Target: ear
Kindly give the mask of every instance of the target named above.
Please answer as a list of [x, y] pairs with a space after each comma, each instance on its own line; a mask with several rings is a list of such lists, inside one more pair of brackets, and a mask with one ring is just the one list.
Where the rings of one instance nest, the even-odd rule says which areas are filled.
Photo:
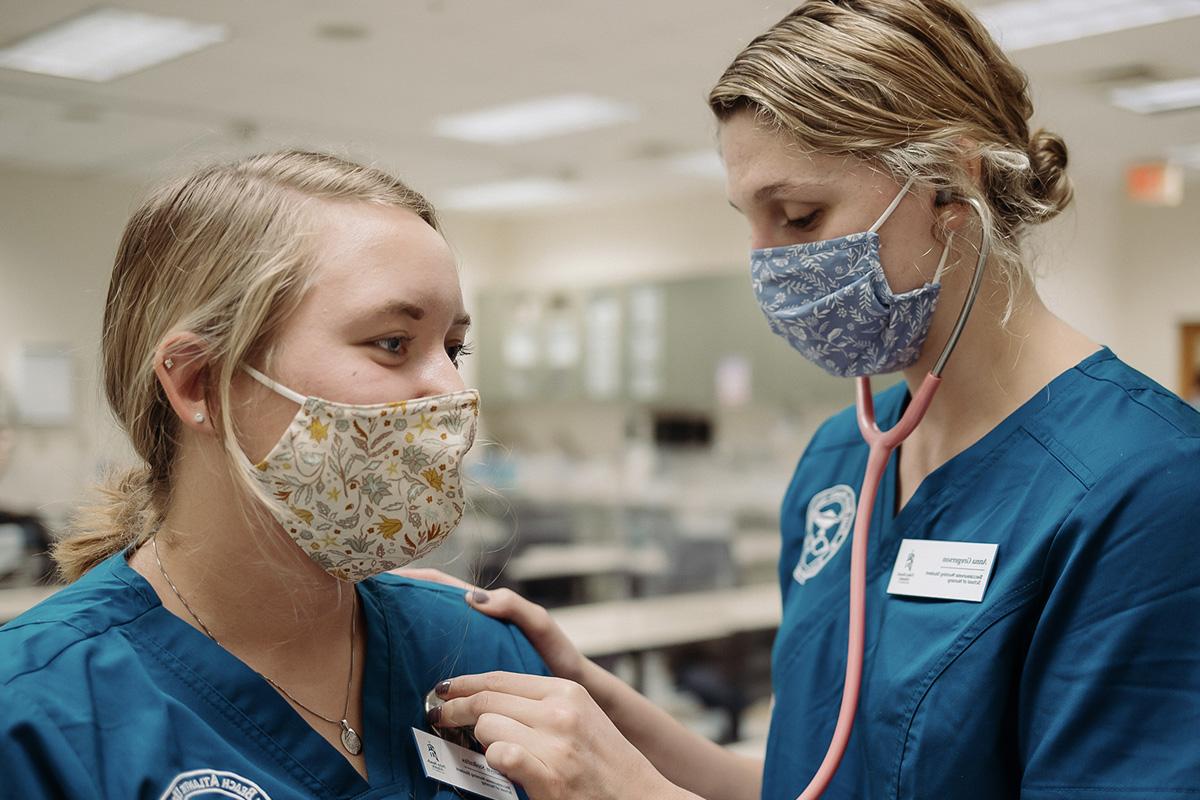
[[[961, 201], [952, 189], [943, 189], [935, 192], [934, 213], [938, 216], [941, 226], [944, 230], [960, 233], [974, 219], [975, 214], [971, 207]], [[956, 142], [961, 154], [959, 165], [967, 180], [978, 190], [982, 190], [983, 182], [982, 169], [982, 158], [977, 153], [974, 142], [961, 136]]]
[[208, 350], [203, 339], [192, 333], [176, 333], [161, 342], [155, 353], [154, 370], [167, 398], [184, 428], [206, 435], [212, 435], [215, 431], [212, 425], [208, 397], [210, 366]]

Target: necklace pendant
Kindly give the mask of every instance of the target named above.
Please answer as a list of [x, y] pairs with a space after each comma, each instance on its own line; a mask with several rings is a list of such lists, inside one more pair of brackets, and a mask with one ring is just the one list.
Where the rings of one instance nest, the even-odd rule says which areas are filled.
[[355, 730], [344, 719], [339, 722], [342, 729], [340, 737], [342, 744], [346, 751], [355, 756], [359, 755], [362, 751], [363, 746], [361, 738]]

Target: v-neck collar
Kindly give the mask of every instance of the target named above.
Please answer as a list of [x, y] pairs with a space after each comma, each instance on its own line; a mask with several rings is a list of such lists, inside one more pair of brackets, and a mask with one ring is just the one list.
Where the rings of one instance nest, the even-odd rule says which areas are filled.
[[[1015, 432], [1045, 410], [1053, 402], [1057, 402], [1063, 392], [1077, 380], [1082, 371], [1095, 363], [1116, 357], [1108, 347], [1102, 347], [1072, 367], [1062, 372], [977, 441], [945, 462], [923, 479], [908, 502], [896, 513], [899, 449], [890, 454], [875, 511], [872, 538], [891, 547], [896, 530], [903, 533], [922, 530], [923, 523], [940, 508], [953, 501], [954, 497], [967, 486], [990, 461], [998, 447]], [[880, 416], [880, 427], [886, 430], [897, 424], [911, 399], [910, 391], [905, 390], [890, 392]], [[891, 569], [891, 564], [877, 560], [870, 576]]]
[[164, 607], [150, 583], [127, 563], [125, 552], [108, 559], [112, 575], [138, 592], [149, 606], [144, 631], [175, 665], [174, 671], [200, 693], [227, 705], [223, 711], [251, 738], [295, 778], [321, 796], [344, 798], [358, 797], [394, 783], [398, 778], [395, 761], [400, 757], [391, 721], [399, 718], [391, 685], [391, 634], [378, 598], [356, 586], [362, 610], [366, 638], [362, 695], [363, 738], [369, 782], [284, 699], [265, 679], [227, 650]]

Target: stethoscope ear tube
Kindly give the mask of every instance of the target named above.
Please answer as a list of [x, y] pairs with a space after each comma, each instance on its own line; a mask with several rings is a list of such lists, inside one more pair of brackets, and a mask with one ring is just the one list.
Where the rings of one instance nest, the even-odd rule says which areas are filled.
[[857, 421], [864, 440], [869, 446], [868, 462], [859, 494], [851, 552], [847, 662], [841, 706], [830, 746], [816, 774], [797, 800], [818, 800], [827, 788], [840, 764], [852, 730], [860, 693], [865, 645], [865, 618], [866, 580], [869, 534], [876, 497], [891, 454], [913, 432], [925, 415], [940, 384], [942, 371], [958, 343], [977, 298], [990, 250], [990, 238], [987, 224], [990, 217], [985, 206], [974, 197], [957, 198], [971, 205], [981, 219], [981, 240], [978, 259], [970, 287], [954, 327], [937, 361], [912, 398], [900, 421], [888, 431], [881, 431], [877, 425], [869, 377], [858, 377], [856, 389]]
[[968, 292], [953, 329], [938, 359], [930, 372], [935, 377], [940, 377], [964, 330], [980, 289], [990, 251], [991, 238], [989, 228], [990, 213], [979, 199], [961, 195], [957, 200], [971, 205], [979, 217], [981, 225], [981, 239], [977, 263]]

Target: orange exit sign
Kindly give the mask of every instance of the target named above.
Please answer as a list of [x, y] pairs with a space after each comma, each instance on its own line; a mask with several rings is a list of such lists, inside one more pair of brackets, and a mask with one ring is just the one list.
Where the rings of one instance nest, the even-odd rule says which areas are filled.
[[1134, 202], [1147, 205], [1162, 206], [1180, 206], [1183, 200], [1183, 178], [1182, 169], [1177, 165], [1166, 162], [1145, 162], [1128, 167], [1126, 173], [1126, 190], [1128, 198]]

